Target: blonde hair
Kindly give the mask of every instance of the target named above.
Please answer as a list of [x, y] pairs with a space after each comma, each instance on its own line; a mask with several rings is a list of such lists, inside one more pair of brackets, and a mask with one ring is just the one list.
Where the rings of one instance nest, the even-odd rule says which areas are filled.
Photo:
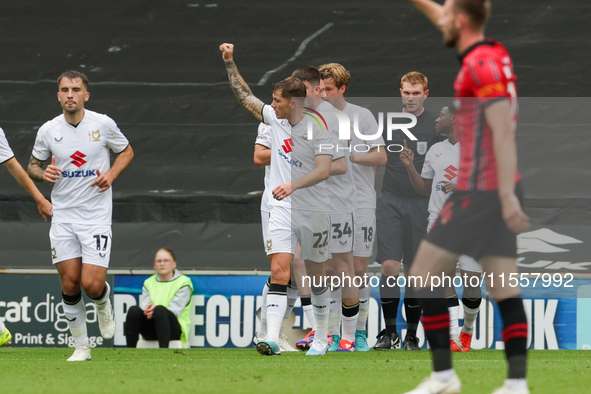
[[330, 64], [325, 64], [319, 67], [321, 79], [328, 79], [333, 78], [335, 85], [339, 90], [343, 85], [348, 88], [351, 79], [349, 71], [347, 70], [341, 65], [337, 63], [328, 63]]
[[404, 75], [401, 80], [400, 86], [402, 89], [403, 83], [407, 82], [412, 85], [421, 84], [425, 92], [428, 88], [428, 81], [427, 77], [423, 74], [419, 72], [415, 71], [413, 71]]

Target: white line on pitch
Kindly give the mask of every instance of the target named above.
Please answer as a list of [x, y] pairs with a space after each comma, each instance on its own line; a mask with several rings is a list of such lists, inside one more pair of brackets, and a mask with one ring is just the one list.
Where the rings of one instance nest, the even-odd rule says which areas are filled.
[[302, 54], [305, 49], [310, 42], [324, 32], [333, 26], [333, 23], [327, 23], [327, 24], [310, 36], [305, 39], [300, 45], [294, 55], [285, 62], [276, 68], [266, 72], [257, 85], [260, 86], [264, 85], [268, 80], [271, 75], [283, 69], [284, 68]]

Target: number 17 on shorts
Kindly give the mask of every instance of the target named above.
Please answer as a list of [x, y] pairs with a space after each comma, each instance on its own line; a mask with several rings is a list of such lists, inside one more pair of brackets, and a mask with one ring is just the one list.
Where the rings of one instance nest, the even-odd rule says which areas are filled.
[[53, 264], [76, 258], [82, 258], [82, 263], [96, 265], [108, 268], [110, 258], [112, 234], [110, 225], [90, 225], [66, 223], [52, 223], [50, 232], [51, 252], [52, 260]]

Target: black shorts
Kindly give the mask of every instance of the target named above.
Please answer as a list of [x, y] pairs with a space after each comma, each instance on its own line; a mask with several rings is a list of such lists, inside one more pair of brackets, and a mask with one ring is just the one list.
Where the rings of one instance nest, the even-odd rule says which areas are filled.
[[418, 247], [426, 232], [428, 221], [428, 198], [422, 198], [414, 199], [397, 197], [392, 195], [383, 194], [378, 201], [376, 213], [377, 247], [377, 252], [376, 261], [381, 264], [381, 262], [386, 260], [403, 261], [408, 267], [413, 261]]
[[[438, 217], [434, 226], [425, 239], [432, 243], [456, 254], [465, 254], [477, 260], [484, 256], [517, 257], [517, 235], [508, 228], [503, 219], [501, 205], [496, 189], [495, 191], [456, 191], [445, 204]], [[523, 192], [520, 183], [516, 183], [516, 194], [523, 207]]]

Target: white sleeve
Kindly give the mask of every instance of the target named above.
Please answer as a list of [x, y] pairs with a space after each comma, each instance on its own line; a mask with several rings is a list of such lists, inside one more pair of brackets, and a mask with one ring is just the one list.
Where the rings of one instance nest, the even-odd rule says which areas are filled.
[[427, 153], [425, 157], [425, 160], [422, 169], [421, 177], [424, 179], [434, 179], [435, 173], [435, 172], [431, 163], [432, 159], [433, 151], [432, 147]]
[[144, 285], [142, 288], [142, 293], [139, 298], [139, 307], [143, 310], [145, 310], [148, 305], [151, 301], [151, 299], [148, 291]]
[[120, 153], [128, 147], [129, 142], [120, 130], [114, 120], [106, 116], [104, 117], [108, 120], [105, 123], [109, 129], [109, 132], [107, 138], [107, 144], [111, 150], [115, 153]]
[[322, 155], [329, 155], [336, 159], [342, 157], [344, 154], [340, 153], [340, 157], [337, 155], [336, 142], [332, 134], [327, 130], [321, 130], [315, 126], [314, 131], [314, 152], [315, 156]]
[[271, 126], [268, 125], [263, 123], [260, 123], [258, 129], [258, 133], [256, 139], [255, 144], [261, 145], [267, 148], [271, 148], [272, 142]]
[[11, 149], [5, 136], [4, 132], [0, 127], [0, 164], [2, 164], [14, 157], [14, 155]]
[[272, 107], [269, 105], [265, 104], [263, 107], [262, 111], [263, 123], [268, 124], [266, 125], [270, 125], [274, 124], [272, 122], [277, 120], [276, 114]]
[[175, 295], [171, 301], [168, 308], [174, 315], [178, 318], [183, 311], [186, 306], [190, 304], [192, 294], [191, 289], [188, 285], [181, 288]]
[[36, 138], [33, 148], [32, 155], [36, 159], [41, 161], [45, 161], [51, 157], [51, 151], [44, 140], [45, 132], [45, 128], [41, 127], [38, 132]]

